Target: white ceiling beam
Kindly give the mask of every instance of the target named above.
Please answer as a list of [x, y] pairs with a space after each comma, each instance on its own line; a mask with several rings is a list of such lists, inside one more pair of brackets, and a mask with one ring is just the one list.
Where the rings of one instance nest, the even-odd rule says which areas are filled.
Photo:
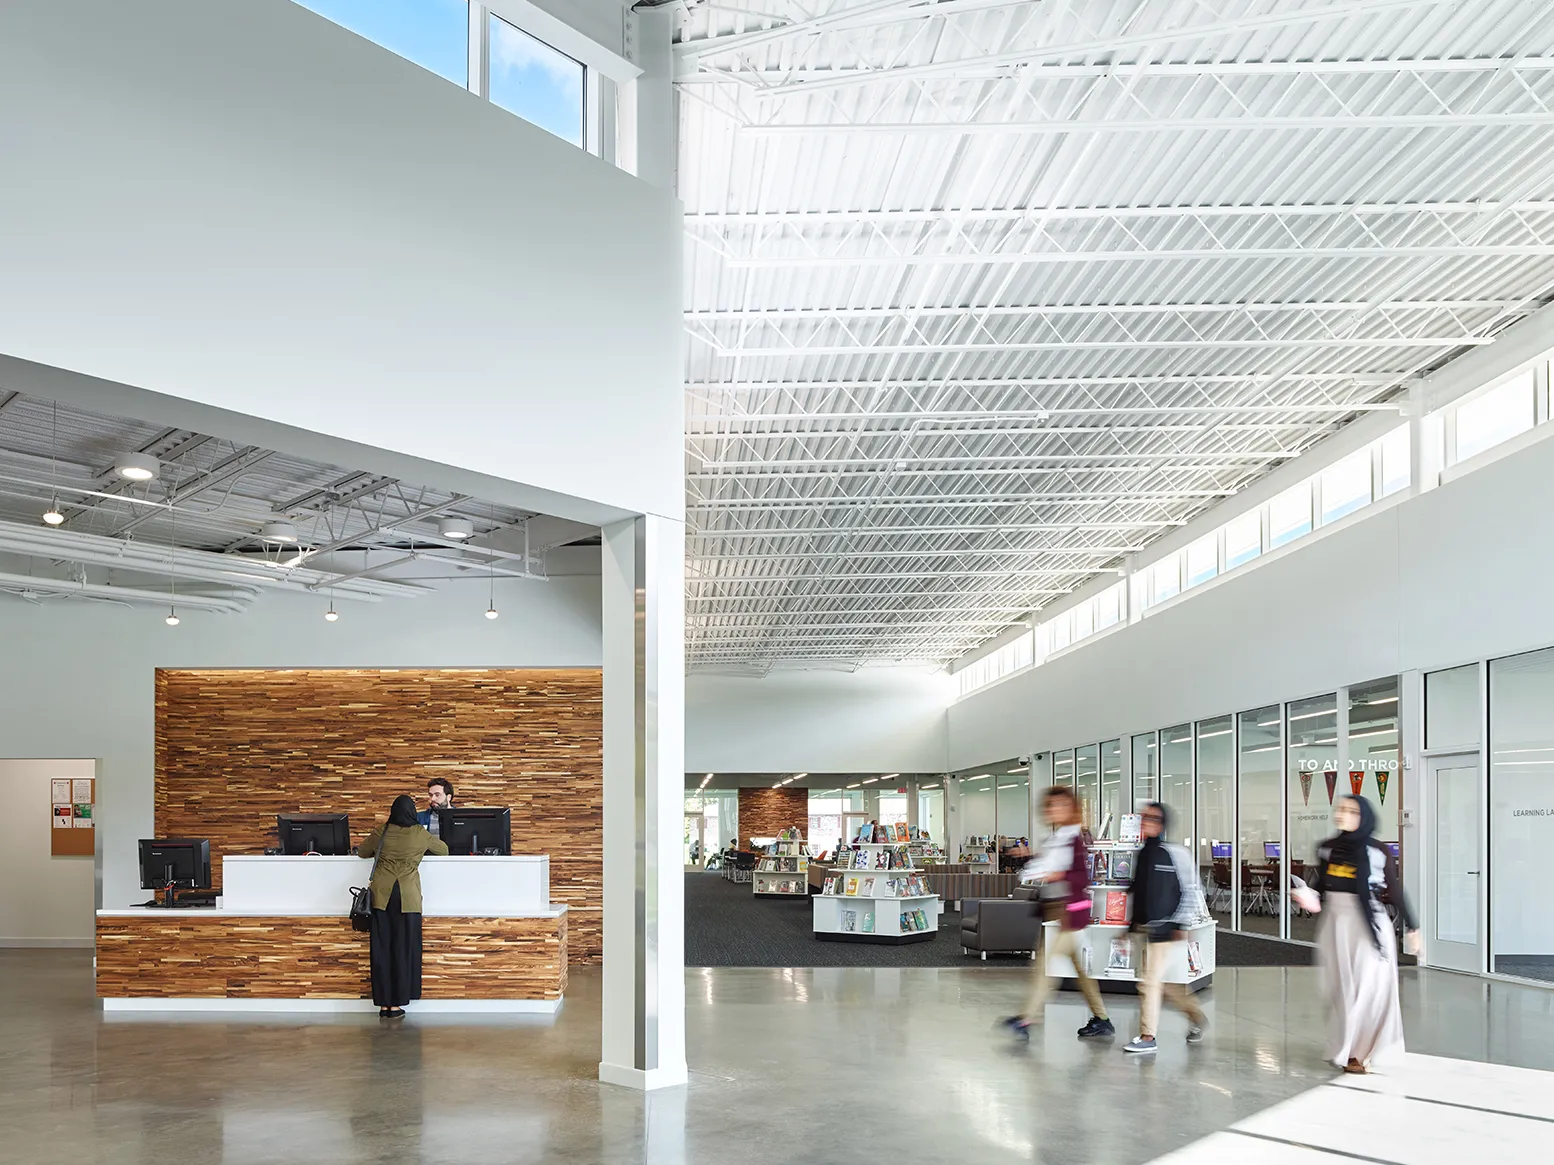
[[[1358, 300], [1292, 301], [1250, 301], [1243, 303], [1205, 302], [1103, 303], [962, 306], [790, 308], [778, 307], [749, 307], [734, 309], [686, 309], [684, 318], [694, 324], [712, 324], [753, 319], [770, 319], [780, 323], [789, 321], [891, 318], [897, 317], [928, 318], [954, 317], [983, 318], [1052, 316], [1190, 314], [1265, 314], [1309, 312], [1343, 312], [1375, 309], [1377, 305]], [[1526, 301], [1505, 299], [1397, 300], [1380, 305], [1382, 311], [1452, 311], [1517, 309]]]
[[[1021, 489], [1001, 494], [971, 494], [888, 496], [825, 496], [800, 498], [712, 499], [687, 504], [687, 512], [711, 511], [717, 513], [804, 510], [820, 507], [858, 506], [888, 508], [978, 508], [990, 506], [1028, 506], [1034, 503], [1048, 503], [1077, 505], [1128, 502], [1157, 505], [1178, 503], [1182, 501], [1204, 501], [1232, 496], [1233, 490], [1187, 490], [1163, 492], [1144, 491], [1035, 493]], [[740, 480], [732, 475], [722, 475], [718, 479], [729, 482]]]
[[1514, 213], [1554, 213], [1554, 200], [1520, 200], [1505, 203], [1487, 199], [1480, 201], [1415, 201], [1348, 203], [1210, 205], [1172, 204], [1165, 205], [950, 208], [939, 210], [892, 210], [704, 211], [685, 215], [687, 226], [766, 225], [896, 224], [929, 222], [1016, 221], [1207, 218], [1316, 217], [1352, 216], [1361, 217], [1477, 215], [1505, 210]]
[[[1131, 61], [1099, 63], [1050, 63], [1017, 68], [973, 62], [963, 64], [953, 72], [939, 75], [938, 80], [950, 82], [972, 79], [1011, 84], [1027, 89], [1048, 81], [1108, 77], [1129, 78], [1143, 76], [1175, 77], [1327, 75], [1352, 74], [1530, 72], [1554, 70], [1554, 56], [1532, 55], [1517, 57], [1497, 57], [1292, 60]], [[841, 67], [808, 69], [759, 68], [684, 70], [674, 79], [680, 84], [736, 84], [763, 97], [791, 96], [803, 93], [818, 82], [853, 81], [872, 83], [887, 79], [874, 69]], [[792, 90], [775, 91], [778, 85], [793, 85]]]
[[[965, 559], [994, 557], [1009, 558], [1041, 557], [1072, 558], [1096, 557], [1109, 558], [1137, 552], [1137, 546], [1048, 546], [1037, 547], [990, 547], [976, 548], [849, 551], [849, 556], [856, 561], [904, 559], [908, 560]], [[829, 552], [821, 554], [766, 553], [698, 554], [691, 555], [689, 561], [698, 567], [731, 563], [741, 563], [818, 561], [831, 556]]]
[[[686, 419], [687, 436], [703, 437], [722, 434], [715, 431], [730, 426], [758, 427], [774, 424], [847, 421], [858, 423], [859, 428], [825, 431], [829, 435], [866, 436], [906, 431], [898, 428], [874, 428], [875, 421], [952, 422], [1040, 421], [1053, 416], [1141, 416], [1179, 414], [1219, 417], [1227, 415], [1256, 415], [1296, 418], [1327, 414], [1340, 415], [1361, 412], [1400, 412], [1402, 401], [1388, 402], [1249, 404], [1235, 402], [1207, 405], [1169, 404], [1102, 406], [1033, 406], [1028, 410], [955, 410], [816, 412], [700, 414]], [[817, 431], [801, 430], [769, 434], [775, 436], [815, 436]], [[984, 430], [955, 430], [974, 434]]]
[[1367, 337], [1322, 336], [1301, 338], [1218, 338], [1069, 341], [1017, 341], [989, 343], [926, 342], [915, 344], [893, 344], [807, 345], [776, 347], [715, 347], [712, 352], [720, 358], [756, 357], [771, 358], [889, 354], [941, 354], [945, 353], [998, 354], [1015, 352], [1142, 351], [1166, 351], [1306, 349], [1374, 350], [1471, 347], [1493, 343], [1494, 337], [1480, 336], [1419, 337], [1391, 336]]
[[1201, 39], [1218, 39], [1253, 32], [1297, 25], [1308, 29], [1324, 21], [1349, 19], [1357, 16], [1433, 7], [1461, 0], [1347, 0], [1318, 7], [1287, 8], [1280, 11], [1200, 23], [1151, 28], [1137, 32], [1063, 44], [1035, 45], [981, 56], [890, 67], [822, 80], [786, 83], [773, 87], [769, 92], [812, 92], [867, 83], [954, 74], [964, 66], [1001, 67], [1022, 65], [1042, 61], [1061, 61], [1103, 53], [1113, 53], [1132, 48], [1145, 48], [1162, 43], [1178, 44]]
[[935, 266], [1098, 263], [1103, 262], [1179, 261], [1317, 260], [1336, 259], [1538, 258], [1554, 256], [1554, 245], [1539, 243], [1403, 246], [1276, 247], [1148, 248], [1097, 251], [881, 253], [827, 256], [808, 254], [757, 257], [730, 255], [722, 259], [731, 268], [828, 268], [878, 265]]
[[819, 16], [777, 24], [765, 29], [746, 32], [719, 34], [681, 41], [674, 46], [675, 55], [683, 61], [694, 61], [706, 55], [745, 51], [764, 45], [800, 36], [810, 36], [832, 30], [861, 27], [878, 27], [893, 23], [974, 14], [992, 9], [1028, 6], [1031, 0], [875, 0], [871, 3], [836, 9]]
[[1181, 132], [1271, 132], [1391, 129], [1543, 128], [1554, 124], [1554, 113], [1537, 112], [1461, 113], [1446, 112], [1430, 114], [1319, 115], [1282, 117], [1241, 115], [1201, 117], [1024, 121], [804, 122], [800, 123], [741, 125], [738, 133], [753, 137], [794, 137], [893, 135], [911, 136], [944, 134], [961, 135], [1052, 136], [1056, 135]]
[[687, 541], [744, 540], [776, 541], [798, 538], [845, 537], [849, 539], [891, 537], [977, 536], [990, 533], [1013, 535], [1033, 533], [1117, 532], [1149, 528], [1172, 528], [1185, 523], [1157, 519], [1148, 521], [1128, 522], [1124, 521], [1106, 522], [1014, 524], [995, 523], [954, 525], [892, 526], [873, 525], [863, 528], [827, 526], [786, 529], [700, 529], [688, 532]]
[[1395, 384], [1399, 378], [1396, 374], [1312, 371], [1273, 375], [1260, 373], [1226, 374], [1041, 377], [974, 377], [946, 376], [925, 380], [884, 377], [867, 380], [839, 380], [691, 381], [686, 383], [687, 390], [712, 389], [720, 393], [741, 392], [821, 391], [841, 392], [872, 389], [877, 391], [1000, 388], [1136, 387], [1146, 389], [1165, 387], [1192, 387], [1202, 385], [1271, 385], [1281, 383], [1345, 384], [1386, 386]]

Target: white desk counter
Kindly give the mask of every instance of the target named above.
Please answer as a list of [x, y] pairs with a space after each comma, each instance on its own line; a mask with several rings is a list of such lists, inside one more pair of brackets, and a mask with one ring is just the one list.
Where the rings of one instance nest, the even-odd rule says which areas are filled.
[[[348, 856], [247, 856], [227, 856], [222, 863], [222, 894], [216, 907], [122, 908], [97, 912], [97, 992], [107, 1011], [264, 1011], [269, 1012], [372, 1011], [368, 981], [368, 936], [352, 929], [348, 916], [352, 887], [367, 885], [372, 860]], [[549, 901], [548, 856], [460, 856], [424, 858], [420, 870], [423, 892], [423, 999], [411, 1004], [417, 1012], [553, 1012], [560, 1008], [567, 980], [567, 910]]]

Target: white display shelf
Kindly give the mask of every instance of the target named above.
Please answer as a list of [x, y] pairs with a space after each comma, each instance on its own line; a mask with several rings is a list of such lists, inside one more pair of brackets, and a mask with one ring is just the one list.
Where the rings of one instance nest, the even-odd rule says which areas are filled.
[[817, 897], [846, 899], [857, 901], [891, 900], [898, 901], [907, 901], [931, 898], [937, 899], [937, 895], [928, 894], [924, 895], [865, 895], [859, 894], [851, 895], [834, 893], [817, 895]]
[[[1187, 940], [1172, 947], [1164, 976], [1164, 982], [1183, 984], [1192, 992], [1209, 985], [1216, 967], [1216, 922], [1209, 920], [1186, 928]], [[1089, 973], [1105, 990], [1108, 984], [1126, 985], [1135, 989], [1139, 978], [1136, 968], [1145, 939], [1143, 935], [1132, 935], [1130, 949], [1130, 966], [1126, 968], [1108, 968], [1112, 939], [1128, 935], [1128, 925], [1116, 923], [1093, 923], [1084, 932], [1083, 941], [1091, 953]], [[1047, 973], [1054, 978], [1070, 980], [1076, 976], [1073, 963], [1063, 955], [1047, 956]], [[1047, 922], [1043, 924], [1045, 950], [1051, 951], [1051, 940], [1059, 923]], [[1187, 948], [1190, 943], [1197, 943], [1197, 971], [1190, 968]]]
[[[753, 893], [758, 896], [789, 897], [800, 897], [809, 895], [807, 871], [791, 872], [765, 871], [752, 873]], [[780, 889], [779, 886], [788, 886], [788, 889]]]
[[[814, 930], [817, 939], [824, 941], [863, 942], [895, 945], [932, 940], [937, 936], [942, 906], [937, 896], [920, 896], [903, 898], [835, 895], [817, 895], [814, 899]], [[902, 924], [902, 915], [910, 910], [923, 912], [928, 926], [920, 930], [908, 928]], [[855, 927], [849, 930], [844, 923], [845, 912], [850, 910], [855, 914]], [[864, 930], [868, 913], [873, 915], [872, 930]]]

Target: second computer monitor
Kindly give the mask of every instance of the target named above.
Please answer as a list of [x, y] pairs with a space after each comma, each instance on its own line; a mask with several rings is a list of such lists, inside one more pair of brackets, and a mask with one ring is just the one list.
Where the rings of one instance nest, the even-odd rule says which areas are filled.
[[139, 864], [142, 889], [161, 890], [171, 885], [181, 888], [209, 889], [211, 885], [211, 863], [208, 839], [173, 838], [139, 839]]
[[295, 814], [278, 814], [277, 825], [282, 851], [287, 855], [344, 855], [352, 852], [350, 845], [348, 815], [343, 813], [325, 814]]
[[469, 808], [457, 807], [440, 811], [440, 839], [447, 844], [451, 855], [462, 855], [492, 853], [509, 856], [511, 845], [510, 808]]
[[1280, 842], [1265, 841], [1264, 846], [1266, 860], [1271, 860], [1276, 861], [1280, 859]]

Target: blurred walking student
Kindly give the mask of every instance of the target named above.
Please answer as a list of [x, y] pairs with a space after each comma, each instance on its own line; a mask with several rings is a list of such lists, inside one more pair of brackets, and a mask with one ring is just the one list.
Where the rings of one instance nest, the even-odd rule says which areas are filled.
[[1071, 788], [1057, 786], [1047, 789], [1043, 801], [1045, 817], [1053, 830], [1036, 856], [1021, 872], [1021, 882], [1039, 886], [1038, 910], [1044, 922], [1056, 922], [1049, 950], [1043, 927], [1042, 948], [1035, 955], [1029, 996], [1023, 1013], [1003, 1021], [1018, 1036], [1028, 1040], [1030, 1024], [1042, 1020], [1045, 1004], [1054, 984], [1045, 971], [1049, 955], [1066, 956], [1073, 965], [1080, 989], [1093, 1017], [1077, 1034], [1082, 1038], [1113, 1036], [1115, 1028], [1108, 1017], [1097, 986], [1084, 965], [1084, 931], [1090, 922], [1091, 910], [1088, 850], [1082, 836], [1078, 805]]
[[1163, 995], [1188, 1018], [1187, 1043], [1201, 1042], [1206, 1016], [1183, 984], [1165, 984], [1164, 975], [1168, 963], [1186, 956], [1180, 952], [1195, 911], [1197, 883], [1190, 856], [1180, 847], [1166, 844], [1165, 836], [1170, 817], [1164, 805], [1152, 802], [1145, 806], [1141, 815], [1142, 845], [1135, 858], [1134, 871], [1128, 890], [1132, 932], [1142, 940], [1140, 978], [1141, 1012], [1139, 1035], [1123, 1048], [1128, 1053], [1154, 1053], [1157, 1049], [1157, 1031]]
[[1392, 924], [1377, 895], [1384, 887], [1405, 923], [1408, 951], [1417, 954], [1419, 943], [1417, 923], [1400, 882], [1392, 855], [1374, 836], [1377, 818], [1373, 806], [1363, 797], [1345, 795], [1334, 808], [1338, 834], [1318, 845], [1318, 874], [1310, 887], [1297, 886], [1293, 896], [1300, 907], [1321, 914], [1318, 933], [1322, 988], [1329, 1010], [1328, 1060], [1352, 1074], [1366, 1074], [1373, 1062], [1401, 1057], [1405, 1044], [1398, 997], [1397, 951]]

